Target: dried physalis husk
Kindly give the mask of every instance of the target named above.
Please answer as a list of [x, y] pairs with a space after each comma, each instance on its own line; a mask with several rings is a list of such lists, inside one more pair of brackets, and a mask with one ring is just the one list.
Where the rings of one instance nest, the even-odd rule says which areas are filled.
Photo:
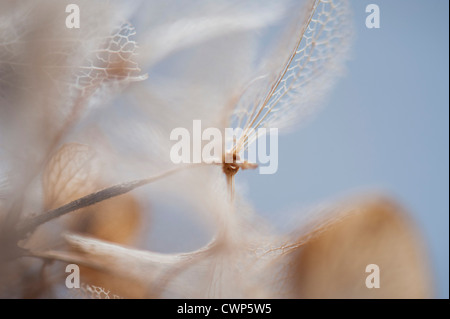
[[[419, 234], [408, 217], [400, 207], [390, 200], [379, 199], [361, 202], [355, 206], [351, 205], [343, 209], [344, 213], [324, 226], [318, 228], [307, 236], [306, 242], [287, 256], [289, 264], [288, 273], [291, 296], [298, 298], [422, 298], [431, 297], [431, 284], [426, 256], [423, 249]], [[375, 282], [372, 276], [376, 272], [371, 268], [366, 266], [373, 264], [379, 267], [379, 288], [369, 288], [366, 284], [367, 279], [369, 287]]]
[[87, 145], [75, 143], [69, 143], [63, 145], [51, 158], [45, 168], [42, 178], [43, 184], [44, 206], [45, 210], [54, 209], [93, 192], [99, 190], [100, 180], [99, 168], [100, 164], [95, 152]]

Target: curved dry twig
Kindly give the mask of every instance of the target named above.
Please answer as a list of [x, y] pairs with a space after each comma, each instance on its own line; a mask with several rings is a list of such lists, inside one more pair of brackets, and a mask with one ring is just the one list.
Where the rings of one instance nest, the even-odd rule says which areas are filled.
[[42, 224], [71, 212], [78, 210], [85, 207], [93, 205], [100, 202], [129, 192], [137, 188], [151, 183], [171, 175], [189, 167], [197, 166], [202, 164], [190, 164], [192, 165], [180, 166], [151, 177], [132, 181], [118, 184], [90, 194], [75, 200], [69, 203], [57, 208], [38, 215], [22, 222], [18, 227], [18, 233], [22, 236], [24, 236]]

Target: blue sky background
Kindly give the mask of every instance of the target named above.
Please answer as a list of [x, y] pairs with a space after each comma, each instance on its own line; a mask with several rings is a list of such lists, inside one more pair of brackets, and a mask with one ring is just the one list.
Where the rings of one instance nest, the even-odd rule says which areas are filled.
[[[248, 195], [258, 211], [272, 221], [282, 223], [284, 215], [294, 207], [307, 207], [328, 200], [366, 191], [381, 191], [395, 198], [410, 211], [423, 234], [430, 252], [437, 297], [449, 298], [449, 75], [448, 71], [449, 65], [449, 2], [445, 0], [420, 1], [404, 0], [365, 1], [355, 0], [352, 3], [357, 34], [353, 49], [353, 58], [348, 64], [348, 75], [339, 81], [323, 109], [302, 128], [291, 134], [280, 137], [279, 170], [275, 175], [261, 175], [249, 172], [239, 176], [249, 183]], [[371, 3], [379, 4], [381, 14], [381, 29], [367, 29], [365, 25], [365, 6]]]

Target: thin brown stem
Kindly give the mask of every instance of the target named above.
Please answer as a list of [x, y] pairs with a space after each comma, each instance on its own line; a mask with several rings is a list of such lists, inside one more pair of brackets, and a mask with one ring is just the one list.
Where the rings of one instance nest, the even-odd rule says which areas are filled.
[[71, 202], [55, 209], [46, 212], [35, 217], [30, 218], [19, 225], [18, 232], [21, 237], [24, 237], [28, 233], [32, 231], [37, 227], [51, 220], [80, 209], [100, 202], [129, 192], [137, 188], [148, 184], [168, 176], [190, 166], [182, 166], [167, 171], [161, 174], [147, 178], [123, 183], [115, 185], [85, 196]]
[[228, 192], [230, 202], [233, 202], [234, 200], [234, 178], [235, 174], [227, 174], [226, 177], [227, 178]]

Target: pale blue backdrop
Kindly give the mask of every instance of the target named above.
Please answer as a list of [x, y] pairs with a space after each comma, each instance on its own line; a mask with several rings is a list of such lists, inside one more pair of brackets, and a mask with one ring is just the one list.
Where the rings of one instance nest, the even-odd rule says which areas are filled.
[[[280, 137], [280, 149], [279, 170], [277, 174], [268, 176], [249, 173], [241, 174], [239, 178], [248, 179], [248, 194], [258, 211], [273, 221], [282, 223], [284, 213], [295, 207], [304, 207], [365, 190], [383, 191], [393, 196], [409, 210], [422, 231], [430, 253], [437, 297], [449, 298], [449, 75], [448, 71], [449, 65], [449, 2], [445, 0], [420, 1], [404, 0], [376, 0], [370, 1], [352, 0], [357, 33], [347, 77], [339, 81], [326, 105], [312, 121], [292, 134]], [[381, 29], [367, 29], [365, 25], [365, 6], [371, 3], [379, 4], [381, 12]]]

